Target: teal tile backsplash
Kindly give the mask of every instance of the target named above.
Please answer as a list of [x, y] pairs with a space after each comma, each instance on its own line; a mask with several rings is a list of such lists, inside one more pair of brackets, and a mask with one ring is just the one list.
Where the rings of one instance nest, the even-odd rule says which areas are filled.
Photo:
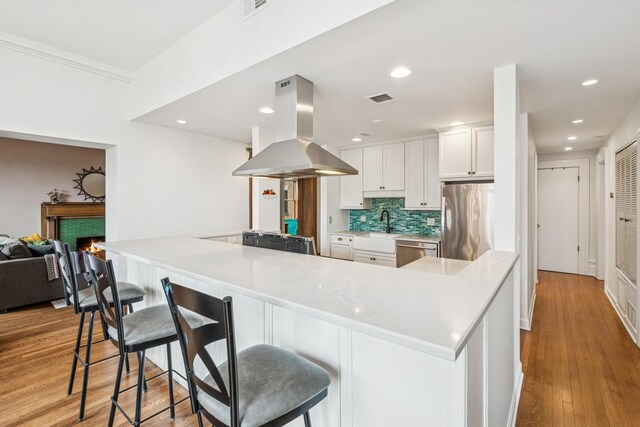
[[[384, 221], [380, 221], [380, 217], [382, 210], [387, 209], [391, 216], [390, 226], [393, 228], [392, 233], [408, 234], [418, 234], [436, 236], [440, 236], [440, 221], [441, 215], [440, 211], [404, 210], [405, 198], [372, 198], [371, 209], [359, 210], [350, 210], [349, 215], [349, 229], [352, 231], [362, 231], [385, 232], [386, 226], [386, 214]], [[436, 223], [433, 226], [427, 225], [427, 218], [434, 218]], [[366, 222], [361, 222], [360, 217], [366, 216]]]

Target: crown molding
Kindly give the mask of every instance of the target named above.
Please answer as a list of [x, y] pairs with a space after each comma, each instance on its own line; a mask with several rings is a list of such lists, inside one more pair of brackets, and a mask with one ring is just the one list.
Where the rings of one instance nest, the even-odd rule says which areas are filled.
[[133, 79], [133, 73], [96, 61], [42, 44], [18, 37], [5, 32], [0, 31], [0, 47], [1, 47], [45, 60], [101, 76], [129, 84]]

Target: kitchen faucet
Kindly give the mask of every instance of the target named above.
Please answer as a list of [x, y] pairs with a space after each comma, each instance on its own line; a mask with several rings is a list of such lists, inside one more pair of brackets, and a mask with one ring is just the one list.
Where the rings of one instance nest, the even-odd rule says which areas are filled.
[[384, 220], [384, 215], [386, 212], [387, 216], [387, 220], [386, 233], [390, 233], [392, 229], [392, 227], [390, 227], [390, 213], [387, 211], [389, 210], [384, 209], [381, 214], [380, 218], [380, 222]]

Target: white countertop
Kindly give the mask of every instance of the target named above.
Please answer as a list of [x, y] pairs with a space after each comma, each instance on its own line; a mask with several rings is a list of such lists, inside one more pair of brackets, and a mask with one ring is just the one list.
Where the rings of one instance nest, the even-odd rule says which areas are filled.
[[[422, 235], [412, 234], [402, 234], [394, 240], [408, 240], [428, 242], [440, 243], [441, 238], [437, 236]], [[330, 234], [334, 235], [359, 236], [364, 236], [368, 235], [371, 231], [361, 231], [343, 230], [341, 231], [331, 232]]]
[[400, 268], [428, 273], [438, 274], [451, 276], [459, 274], [459, 273], [473, 262], [468, 261], [435, 257], [423, 257]]
[[514, 253], [490, 251], [455, 276], [447, 276], [408, 269], [400, 269], [315, 256], [297, 254], [186, 237], [173, 237], [105, 243], [97, 245], [110, 253], [124, 256], [168, 270], [285, 308], [289, 309], [449, 360], [455, 360], [502, 285], [503, 281], [517, 259]]

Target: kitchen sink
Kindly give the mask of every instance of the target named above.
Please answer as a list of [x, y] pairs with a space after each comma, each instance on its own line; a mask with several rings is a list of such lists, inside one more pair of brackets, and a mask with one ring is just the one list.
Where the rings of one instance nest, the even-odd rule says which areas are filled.
[[370, 233], [366, 235], [354, 237], [354, 250], [395, 254], [396, 252], [396, 245], [395, 238], [400, 237], [400, 234], [382, 233]]
[[401, 234], [382, 233], [378, 232], [371, 232], [367, 235], [363, 236], [363, 237], [379, 239], [394, 239], [401, 236]]

